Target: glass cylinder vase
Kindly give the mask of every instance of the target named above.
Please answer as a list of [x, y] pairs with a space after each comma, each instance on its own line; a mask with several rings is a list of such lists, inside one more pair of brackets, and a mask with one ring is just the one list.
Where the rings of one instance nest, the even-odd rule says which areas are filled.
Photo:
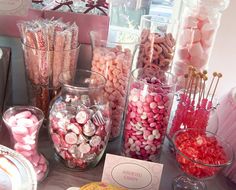
[[111, 109], [111, 117], [112, 123], [111, 134], [110, 139], [114, 139], [120, 135], [121, 127], [121, 123], [123, 115], [125, 104], [126, 94], [128, 83], [128, 79], [133, 66], [132, 64], [133, 60], [137, 47], [138, 41], [138, 37], [136, 34], [130, 33], [127, 31], [113, 31], [112, 35], [109, 35], [109, 39], [102, 31], [91, 31], [91, 37], [93, 49], [92, 67], [91, 70], [99, 73], [103, 75], [107, 80], [105, 86], [104, 96], [107, 98], [110, 103]]
[[143, 15], [141, 19], [140, 29], [141, 35], [140, 49], [138, 59], [138, 67], [142, 68], [149, 64], [155, 64], [164, 71], [168, 71], [171, 67], [174, 54], [175, 50], [175, 44], [178, 32], [178, 27], [177, 29], [178, 24], [176, 21], [172, 20], [168, 17], [159, 16], [151, 15]]
[[20, 153], [29, 160], [32, 164], [34, 168], [37, 175], [37, 180], [40, 181], [44, 180], [48, 173], [49, 168], [48, 166], [48, 162], [42, 154], [38, 150], [38, 136], [39, 130], [42, 124], [44, 119], [44, 115], [42, 111], [36, 107], [30, 106], [16, 106], [10, 108], [4, 112], [3, 116], [3, 120], [8, 129], [10, 134], [11, 140], [14, 150]]
[[127, 101], [127, 105], [124, 122], [124, 129], [122, 145], [122, 154], [126, 156], [138, 159], [153, 161], [158, 161], [160, 155], [161, 149], [166, 133], [170, 111], [172, 104], [173, 97], [175, 92], [175, 77], [170, 73], [161, 71], [158, 67], [158, 71], [156, 67], [152, 68], [145, 67], [134, 70], [131, 75], [129, 83], [129, 87]]
[[77, 70], [71, 78], [70, 72], [63, 72], [60, 76], [60, 81], [62, 85], [60, 94], [51, 102], [49, 121], [49, 130], [50, 134], [56, 154], [56, 158], [62, 161], [67, 167], [82, 170], [96, 166], [102, 157], [109, 139], [110, 131], [110, 111], [109, 104], [104, 95], [104, 89], [106, 81], [104, 77], [98, 73], [85, 70]]
[[221, 16], [223, 11], [228, 7], [229, 1], [230, 0], [184, 0], [184, 5], [183, 12], [181, 18], [181, 23], [179, 31], [179, 35], [176, 47], [176, 55], [174, 59], [173, 69], [173, 73], [178, 77], [178, 83], [179, 89], [183, 88], [184, 84], [184, 74], [187, 73], [189, 67], [192, 66], [201, 71], [208, 69], [209, 60], [214, 44], [217, 31], [220, 25]]

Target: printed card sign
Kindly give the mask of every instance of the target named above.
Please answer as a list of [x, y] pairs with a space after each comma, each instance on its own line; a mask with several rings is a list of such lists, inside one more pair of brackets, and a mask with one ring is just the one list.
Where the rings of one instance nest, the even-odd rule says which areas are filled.
[[111, 184], [128, 189], [132, 189], [153, 190], [158, 190], [159, 188], [163, 166], [162, 164], [156, 163], [140, 160], [124, 157], [110, 154], [106, 154], [106, 158], [103, 171], [102, 182], [108, 183]]
[[0, 15], [15, 15], [22, 16], [27, 14], [31, 1], [29, 0], [0, 0]]

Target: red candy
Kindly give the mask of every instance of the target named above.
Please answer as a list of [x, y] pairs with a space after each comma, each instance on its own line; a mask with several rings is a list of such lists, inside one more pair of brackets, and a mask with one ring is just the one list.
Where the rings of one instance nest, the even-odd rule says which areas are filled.
[[[186, 173], [197, 178], [205, 178], [210, 177], [216, 174], [222, 167], [216, 167], [228, 162], [227, 157], [225, 152], [222, 146], [217, 141], [216, 137], [212, 136], [207, 136], [205, 132], [202, 132], [194, 130], [186, 130], [188, 131], [181, 132], [176, 136], [174, 144], [177, 150], [176, 153], [176, 158], [179, 164], [181, 169]], [[207, 166], [208, 164], [215, 165], [215, 167], [211, 166]]]

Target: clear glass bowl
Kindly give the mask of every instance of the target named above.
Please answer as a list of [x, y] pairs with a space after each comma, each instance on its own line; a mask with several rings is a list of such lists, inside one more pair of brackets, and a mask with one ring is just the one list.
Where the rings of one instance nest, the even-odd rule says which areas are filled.
[[232, 148], [226, 141], [213, 133], [197, 129], [189, 129], [178, 130], [174, 135], [172, 139], [175, 149], [176, 159], [180, 168], [185, 174], [185, 176], [179, 176], [175, 178], [172, 184], [174, 190], [205, 190], [206, 186], [201, 180], [205, 180], [213, 177], [219, 173], [223, 168], [231, 164], [233, 160], [234, 156]]
[[36, 190], [37, 188], [37, 181], [36, 174], [33, 167], [29, 161], [20, 154], [13, 150], [6, 147], [2, 145], [0, 145], [0, 176], [1, 176], [0, 180], [0, 184], [1, 190], [10, 190], [8, 189], [17, 190]]

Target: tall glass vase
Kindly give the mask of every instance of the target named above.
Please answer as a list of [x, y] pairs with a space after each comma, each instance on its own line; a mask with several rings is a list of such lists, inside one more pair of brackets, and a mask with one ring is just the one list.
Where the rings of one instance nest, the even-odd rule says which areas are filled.
[[111, 111], [111, 118], [112, 124], [110, 140], [119, 136], [121, 131], [121, 124], [125, 105], [127, 86], [128, 88], [128, 79], [131, 72], [132, 68], [135, 64], [133, 64], [133, 58], [136, 52], [137, 47], [138, 43], [138, 35], [127, 31], [120, 31], [116, 30], [114, 35], [109, 35], [109, 39], [102, 31], [91, 31], [91, 38], [93, 50], [92, 66], [91, 70], [99, 73], [105, 76], [106, 80], [104, 96], [107, 98], [110, 103]]
[[122, 154], [126, 156], [138, 159], [153, 161], [158, 161], [161, 152], [161, 148], [165, 137], [173, 98], [175, 91], [175, 77], [170, 73], [161, 71], [159, 68], [153, 67], [149, 68], [145, 67], [146, 68], [140, 68], [133, 71], [130, 78], [125, 117], [124, 118], [124, 129], [122, 145]]

